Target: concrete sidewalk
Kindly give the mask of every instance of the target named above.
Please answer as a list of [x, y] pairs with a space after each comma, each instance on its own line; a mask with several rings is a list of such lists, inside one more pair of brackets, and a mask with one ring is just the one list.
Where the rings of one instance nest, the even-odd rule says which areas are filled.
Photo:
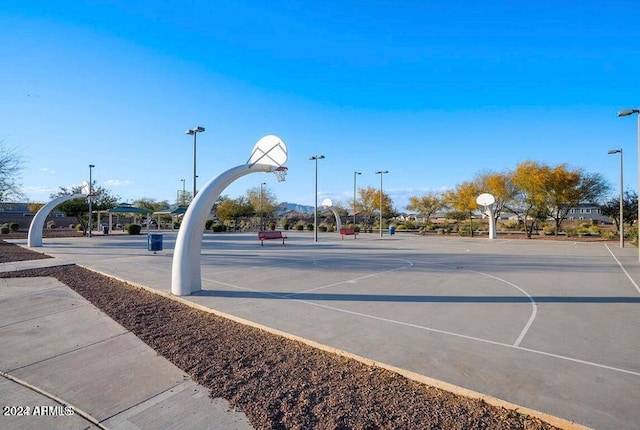
[[[206, 389], [192, 381], [187, 375], [132, 334], [116, 323], [67, 286], [52, 278], [0, 278], [0, 337], [2, 344], [0, 351], [0, 403], [3, 409], [0, 419], [0, 429], [92, 429], [97, 428], [120, 429], [248, 429], [252, 428], [243, 413], [234, 411], [224, 399], [210, 399]], [[0, 264], [0, 271], [12, 271], [65, 263], [57, 258]]]

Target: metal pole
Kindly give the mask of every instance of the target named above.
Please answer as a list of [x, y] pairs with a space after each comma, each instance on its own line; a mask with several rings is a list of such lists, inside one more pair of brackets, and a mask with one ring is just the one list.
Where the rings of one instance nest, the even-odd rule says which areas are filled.
[[354, 171], [354, 182], [353, 201], [353, 223], [355, 227], [356, 221], [356, 176], [361, 174], [361, 172]]
[[383, 174], [381, 171], [380, 178], [380, 194], [379, 199], [380, 197], [380, 235], [381, 239], [383, 237], [382, 218], [383, 205], [382, 204], [382, 198], [383, 178]]
[[89, 197], [88, 195], [89, 200], [89, 204], [88, 235], [90, 237], [92, 237], [92, 198], [93, 200], [92, 191], [92, 168], [96, 166], [91, 164], [89, 166], [90, 171], [89, 192]]
[[[623, 117], [631, 115], [636, 114], [638, 118], [637, 119], [638, 124], [637, 127], [637, 141], [638, 163], [637, 170], [638, 176], [637, 180], [638, 184], [638, 218], [636, 222], [636, 227], [639, 233], [640, 233], [640, 168], [640, 108], [634, 108], [632, 109], [628, 109], [622, 110], [618, 112], [618, 117]], [[640, 234], [635, 235], [638, 241], [638, 261], [640, 261]]]
[[266, 183], [262, 182], [261, 181], [260, 188], [260, 226], [259, 230], [262, 231], [264, 230], [263, 225], [263, 185]]
[[315, 155], [308, 158], [315, 161], [315, 192], [314, 215], [314, 241], [316, 242], [318, 241], [317, 226], [317, 215], [318, 211], [317, 207], [318, 183], [318, 159], [325, 159], [324, 155]]
[[197, 179], [196, 172], [196, 147], [197, 133], [198, 132], [194, 131], [193, 136], [193, 197], [191, 198], [195, 198], [196, 194], [196, 177]]
[[620, 148], [620, 193], [619, 210], [620, 224], [619, 228], [620, 232], [620, 247], [624, 249], [624, 221], [623, 198], [623, 152]]
[[314, 242], [318, 242], [317, 223], [317, 213], [318, 211], [317, 206], [318, 206], [317, 202], [318, 190], [318, 159], [319, 158], [315, 157], [315, 183], [314, 216]]
[[389, 172], [385, 170], [386, 171], [377, 171], [376, 174], [380, 174], [380, 193], [379, 197], [380, 199], [380, 236], [382, 239], [383, 235], [382, 226], [383, 204], [382, 194], [383, 184], [383, 174], [385, 174]]
[[185, 192], [186, 194], [185, 186], [185, 179], [181, 179], [183, 187], [182, 188], [182, 196], [180, 200], [180, 201], [183, 206], [185, 203]]

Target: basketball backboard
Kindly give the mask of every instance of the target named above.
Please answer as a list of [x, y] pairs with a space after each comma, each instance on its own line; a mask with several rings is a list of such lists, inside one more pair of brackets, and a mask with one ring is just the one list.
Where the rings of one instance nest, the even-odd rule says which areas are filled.
[[288, 157], [287, 148], [283, 141], [278, 137], [274, 135], [268, 135], [261, 138], [255, 145], [247, 164], [251, 165], [258, 164], [264, 164], [276, 167], [282, 167], [286, 162]]
[[492, 205], [495, 201], [495, 197], [492, 195], [488, 193], [483, 193], [478, 196], [476, 200], [477, 204], [481, 205], [482, 206], [488, 206]]

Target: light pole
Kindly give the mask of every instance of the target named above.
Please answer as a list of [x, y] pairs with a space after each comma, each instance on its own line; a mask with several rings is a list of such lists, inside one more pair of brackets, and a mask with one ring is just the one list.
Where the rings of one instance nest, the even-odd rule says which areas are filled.
[[622, 248], [624, 248], [624, 222], [623, 199], [623, 149], [619, 149], [615, 150], [609, 150], [607, 154], [613, 154], [620, 153], [620, 186], [619, 209], [619, 224], [620, 246]]
[[[622, 117], [629, 116], [634, 114], [638, 115], [638, 139], [637, 146], [639, 161], [640, 159], [640, 108], [635, 108], [629, 109], [622, 110], [618, 112], [618, 117]], [[636, 224], [640, 230], [640, 160], [638, 163], [638, 220]], [[638, 245], [639, 253], [638, 257], [640, 262], [640, 235], [637, 235], [639, 243]]]
[[265, 182], [261, 182], [260, 187], [260, 231], [262, 231], [264, 230], [263, 225], [263, 186], [267, 184]]
[[384, 170], [386, 171], [378, 171], [374, 173], [379, 174], [380, 174], [380, 196], [379, 194], [380, 202], [380, 236], [382, 239], [383, 235], [382, 221], [383, 207], [383, 200], [382, 196], [383, 182], [383, 175], [388, 173], [388, 171]]
[[89, 210], [88, 231], [88, 236], [92, 238], [92, 202], [93, 198], [92, 191], [92, 169], [96, 166], [90, 163], [89, 168], [90, 175], [89, 178], [89, 193], [88, 197], [89, 201], [88, 200], [89, 206]]
[[182, 195], [180, 200], [180, 204], [183, 205], [185, 204], [185, 192], [186, 194], [185, 184], [186, 180], [185, 179], [181, 179], [182, 183]]
[[354, 184], [353, 203], [353, 221], [355, 227], [356, 221], [356, 179], [357, 175], [361, 175], [361, 172], [354, 171]]
[[317, 211], [318, 213], [317, 204], [317, 198], [318, 192], [317, 188], [318, 180], [317, 181], [318, 175], [318, 160], [326, 158], [323, 155], [315, 155], [308, 158], [315, 161], [315, 193], [314, 216], [314, 242], [318, 242], [317, 225]]
[[185, 133], [193, 136], [193, 193], [192, 198], [195, 198], [196, 192], [196, 177], [197, 179], [196, 172], [196, 141], [197, 133], [205, 132], [205, 127], [197, 126], [192, 129], [187, 130]]

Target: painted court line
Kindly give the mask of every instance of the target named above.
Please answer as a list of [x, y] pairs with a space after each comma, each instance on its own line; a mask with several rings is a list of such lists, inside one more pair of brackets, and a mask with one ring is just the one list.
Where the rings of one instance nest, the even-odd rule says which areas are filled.
[[627, 271], [622, 264], [614, 254], [611, 250], [606, 243], [604, 245], [622, 270], [630, 281], [635, 287], [639, 294], [640, 292], [640, 288], [637, 283], [633, 280]]

